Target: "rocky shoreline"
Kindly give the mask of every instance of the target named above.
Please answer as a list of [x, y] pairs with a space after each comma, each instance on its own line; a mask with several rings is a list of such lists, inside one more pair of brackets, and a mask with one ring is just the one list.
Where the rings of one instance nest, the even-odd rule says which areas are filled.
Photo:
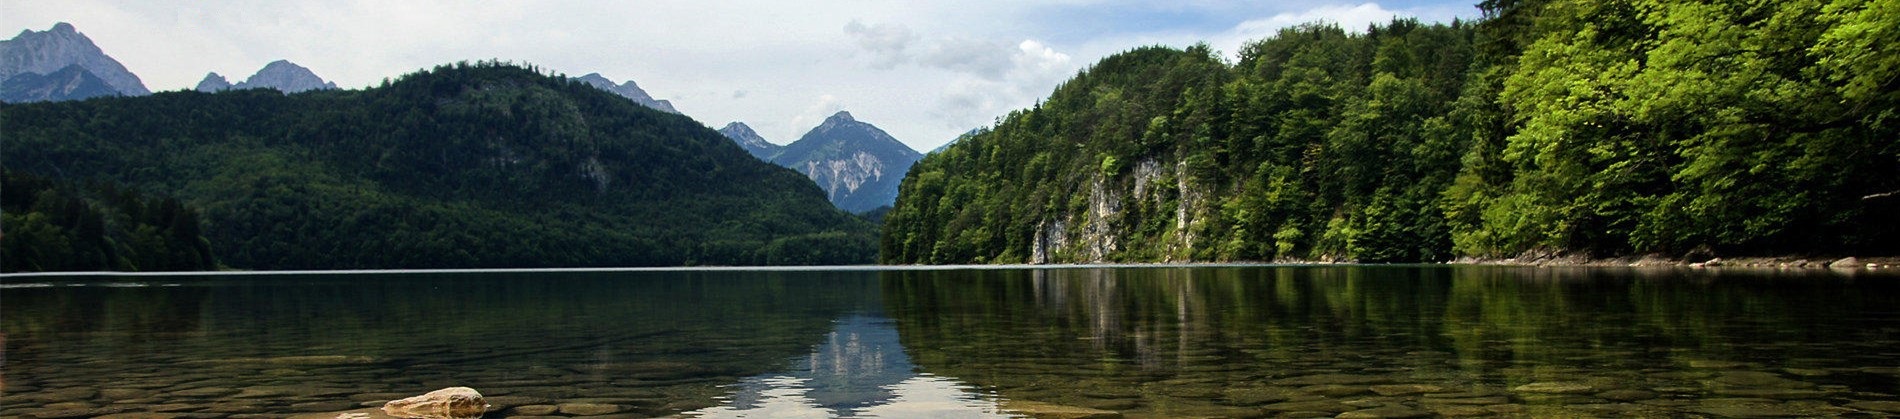
[[1900, 268], [1900, 257], [1893, 256], [1871, 257], [1842, 257], [1838, 258], [1793, 256], [1724, 258], [1716, 257], [1697, 260], [1665, 257], [1654, 255], [1597, 258], [1569, 255], [1528, 255], [1508, 259], [1460, 258], [1448, 263], [1468, 265], [1541, 266], [1652, 267], [1725, 268], [1820, 269], [1843, 270], [1875, 270]]

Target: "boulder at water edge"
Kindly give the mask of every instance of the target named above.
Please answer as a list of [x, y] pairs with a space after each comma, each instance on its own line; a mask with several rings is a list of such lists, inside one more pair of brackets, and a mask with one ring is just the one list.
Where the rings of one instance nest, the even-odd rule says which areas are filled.
[[451, 387], [430, 392], [423, 395], [387, 402], [381, 410], [392, 416], [416, 419], [462, 419], [477, 418], [483, 415], [489, 407], [479, 392], [469, 387]]

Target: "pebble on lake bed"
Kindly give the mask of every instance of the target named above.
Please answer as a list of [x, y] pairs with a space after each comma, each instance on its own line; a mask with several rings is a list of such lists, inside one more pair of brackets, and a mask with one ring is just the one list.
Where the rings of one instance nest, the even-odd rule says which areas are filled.
[[464, 387], [451, 387], [434, 391], [418, 396], [388, 402], [381, 408], [385, 413], [397, 417], [415, 419], [460, 419], [477, 418], [485, 414], [489, 406], [484, 400], [481, 394], [472, 388]]

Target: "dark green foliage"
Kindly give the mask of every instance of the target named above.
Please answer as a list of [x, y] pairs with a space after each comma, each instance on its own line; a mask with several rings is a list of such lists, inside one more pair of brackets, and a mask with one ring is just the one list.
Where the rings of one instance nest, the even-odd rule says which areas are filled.
[[0, 227], [4, 227], [4, 238], [0, 238], [0, 272], [91, 271], [181, 271], [214, 269], [216, 264], [206, 239], [202, 237], [199, 211], [182, 205], [176, 198], [151, 197], [107, 183], [82, 187], [0, 168]]
[[[686, 117], [654, 111], [580, 83], [500, 62], [446, 65], [362, 91], [322, 91], [288, 95], [262, 89], [216, 93], [168, 92], [146, 97], [1, 107], [5, 163], [14, 169], [55, 177], [98, 177], [152, 191], [165, 191], [205, 210], [205, 234], [224, 263], [246, 269], [447, 268], [621, 266], [794, 263], [861, 264], [872, 260], [875, 227], [832, 207], [813, 183], [792, 171], [757, 161], [719, 134]], [[838, 245], [793, 256], [787, 246]]]
[[927, 157], [912, 169], [885, 227], [880, 257], [887, 263], [939, 263], [1327, 259], [1379, 262], [1443, 261], [1459, 256], [1505, 257], [1528, 253], [1577, 253], [1600, 256], [1655, 253], [1674, 256], [1700, 247], [1727, 254], [1894, 252], [1900, 247], [1900, 134], [1895, 131], [1897, 66], [1886, 52], [1900, 11], [1882, 2], [1824, 2], [1680, 4], [1666, 1], [1487, 1], [1480, 23], [1423, 24], [1404, 18], [1354, 34], [1326, 24], [1294, 27], [1244, 47], [1236, 63], [1225, 63], [1205, 49], [1142, 48], [1107, 58], [1057, 89], [1044, 104], [1001, 118], [996, 126]]

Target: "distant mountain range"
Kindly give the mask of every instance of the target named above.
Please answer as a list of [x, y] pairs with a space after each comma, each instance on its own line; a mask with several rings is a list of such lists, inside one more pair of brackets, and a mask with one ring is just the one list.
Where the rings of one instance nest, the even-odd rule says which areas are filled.
[[139, 78], [112, 57], [108, 56], [87, 37], [71, 25], [61, 22], [46, 31], [25, 30], [11, 40], [0, 41], [0, 84], [4, 85], [0, 100], [13, 103], [80, 99], [113, 95], [138, 96], [150, 94]]
[[[895, 200], [897, 187], [906, 172], [922, 155], [871, 124], [856, 121], [849, 113], [839, 112], [792, 144], [784, 146], [771, 143], [743, 123], [734, 122], [719, 131], [757, 158], [799, 171], [818, 184], [836, 207], [858, 214], [891, 204]], [[57, 23], [48, 32], [24, 31], [14, 39], [0, 42], [0, 100], [13, 103], [74, 100], [105, 96], [138, 96], [151, 94], [138, 78], [68, 23]], [[338, 88], [307, 68], [283, 59], [270, 63], [241, 82], [233, 83], [216, 72], [208, 73], [194, 89], [204, 92], [266, 88], [291, 93]], [[630, 79], [617, 84], [597, 72], [571, 79], [625, 98], [639, 105], [669, 113], [681, 114], [669, 101], [656, 99]]]
[[[874, 258], [876, 227], [835, 208], [806, 176], [746, 155], [713, 130], [683, 115], [661, 114], [604, 91], [506, 63], [451, 64], [399, 77], [389, 84], [327, 95], [285, 95], [256, 88], [218, 93], [166, 92], [140, 97], [0, 106], [0, 165], [16, 173], [63, 182], [94, 181], [175, 197], [185, 206], [204, 209], [204, 237], [221, 264], [239, 269], [344, 269], [833, 264], [866, 263]], [[70, 243], [64, 218], [28, 217], [26, 226], [7, 225], [9, 242], [55, 254], [54, 243]]]
[[854, 213], [862, 213], [893, 204], [899, 185], [907, 170], [923, 156], [873, 125], [855, 120], [851, 114], [840, 111], [790, 145], [780, 146], [768, 142], [743, 123], [733, 122], [720, 131], [756, 157], [803, 173], [825, 190], [830, 201], [839, 208]]
[[642, 89], [631, 79], [616, 86], [612, 81], [597, 73], [591, 73], [572, 80], [580, 81], [600, 89], [628, 98], [641, 105], [669, 113], [680, 114], [669, 101], [655, 99]]
[[286, 60], [279, 60], [270, 63], [242, 82], [233, 85], [222, 76], [214, 72], [209, 73], [194, 89], [203, 92], [213, 92], [232, 89], [271, 88], [287, 93], [295, 93], [313, 90], [328, 90], [337, 88], [334, 82], [327, 82], [316, 75], [309, 69]]
[[[14, 103], [75, 100], [104, 96], [143, 96], [151, 93], [137, 76], [104, 52], [71, 24], [62, 22], [45, 31], [25, 30], [11, 40], [0, 41], [0, 101]], [[270, 63], [242, 82], [233, 84], [217, 73], [209, 73], [194, 89], [205, 92], [239, 89], [268, 88], [288, 93], [338, 88], [333, 82], [327, 82], [308, 69], [283, 59]]]

